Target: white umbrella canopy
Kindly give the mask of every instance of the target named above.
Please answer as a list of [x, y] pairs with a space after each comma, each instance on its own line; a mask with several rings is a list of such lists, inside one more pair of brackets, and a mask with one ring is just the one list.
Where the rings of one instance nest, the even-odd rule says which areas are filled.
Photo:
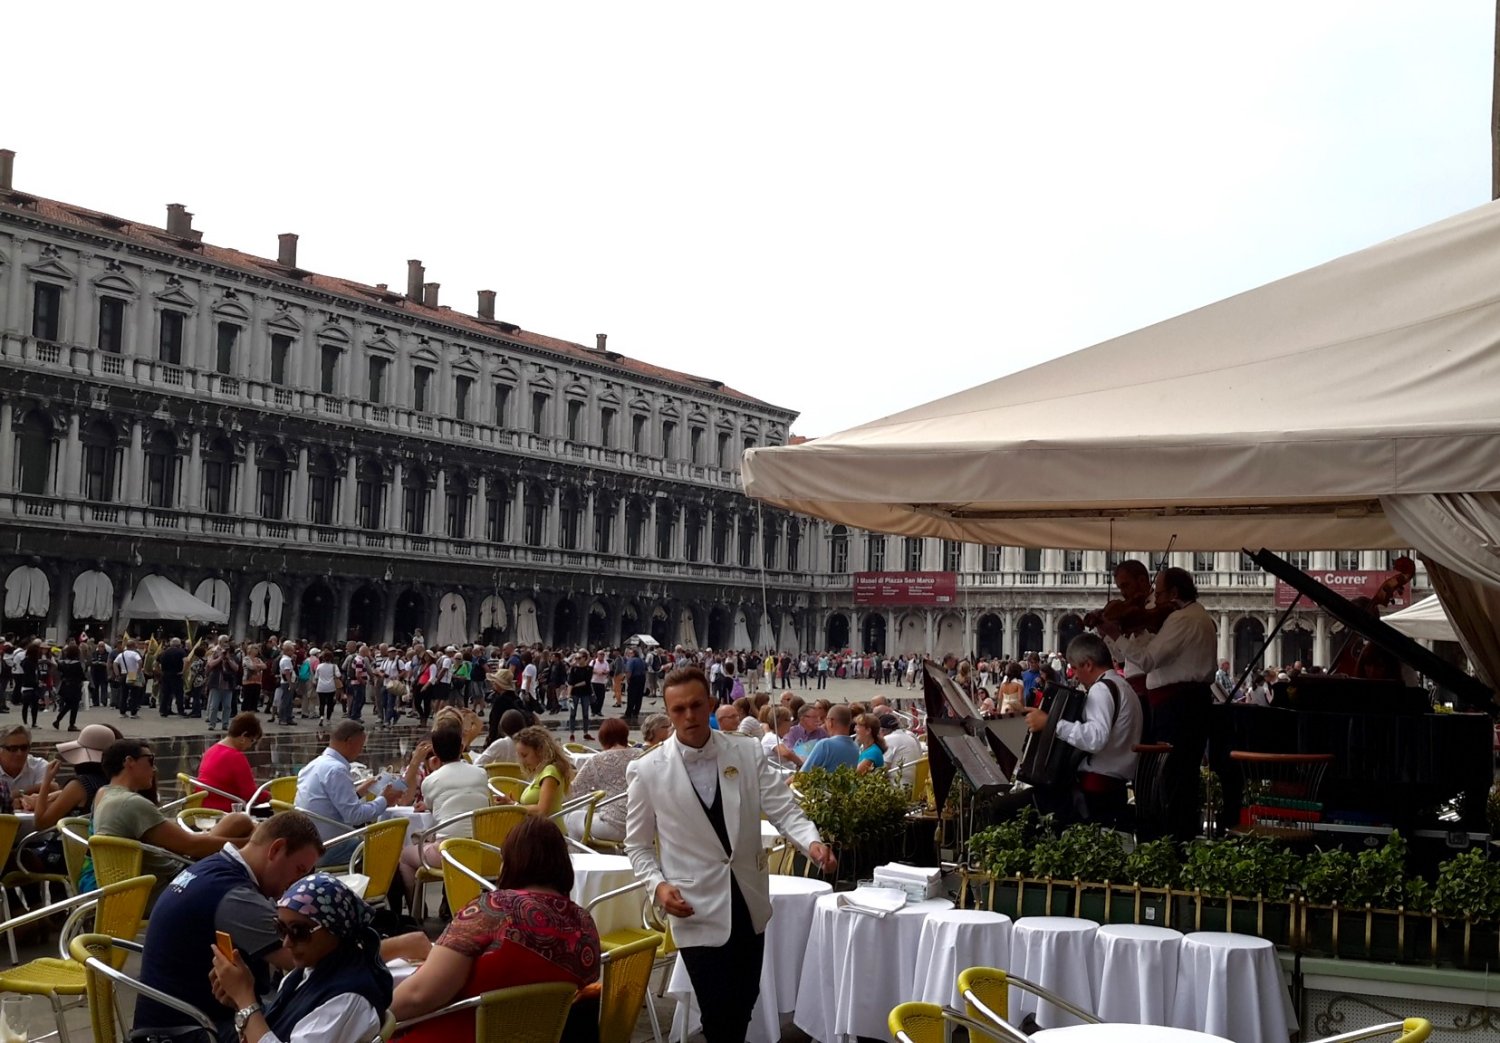
[[224, 623], [228, 621], [227, 613], [205, 602], [164, 577], [152, 574], [142, 579], [121, 614], [124, 619], [157, 620], [180, 620], [205, 623]]
[[659, 643], [652, 635], [645, 633], [638, 633], [629, 637], [625, 643], [628, 645], [638, 645], [652, 648], [659, 647]]
[[1382, 511], [1381, 496], [1500, 490], [1500, 205], [1492, 203], [1282, 280], [978, 387], [802, 445], [750, 449], [741, 472], [748, 495], [789, 509], [875, 531], [1009, 545], [1104, 549], [1164, 547], [1175, 533], [1179, 551], [1268, 546], [1289, 549], [1406, 547]]
[[1438, 597], [1433, 595], [1396, 612], [1381, 617], [1381, 621], [1408, 636], [1417, 639], [1455, 641], [1459, 639]]

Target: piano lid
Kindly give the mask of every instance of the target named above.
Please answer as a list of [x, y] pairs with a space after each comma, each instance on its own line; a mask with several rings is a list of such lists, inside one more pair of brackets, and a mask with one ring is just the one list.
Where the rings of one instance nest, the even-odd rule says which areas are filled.
[[1481, 682], [1377, 618], [1373, 618], [1337, 593], [1269, 550], [1263, 549], [1256, 552], [1245, 551], [1257, 564], [1291, 586], [1345, 626], [1414, 669], [1454, 695], [1461, 708], [1480, 710], [1493, 714], [1500, 710], [1494, 700], [1494, 692]]

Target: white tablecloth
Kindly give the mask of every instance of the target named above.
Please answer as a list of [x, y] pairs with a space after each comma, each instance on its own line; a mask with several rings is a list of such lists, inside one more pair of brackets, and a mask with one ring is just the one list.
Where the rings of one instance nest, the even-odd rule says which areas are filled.
[[[1022, 918], [1013, 923], [1009, 972], [1050, 991], [1084, 1010], [1093, 1010], [1093, 992], [1088, 973], [1098, 924], [1093, 921], [1079, 918], [1038, 916]], [[1027, 1013], [1036, 1013], [1038, 1024], [1047, 1029], [1077, 1024], [1078, 1020], [1054, 1005], [1013, 987], [1009, 996], [1010, 1023], [1018, 1025]]]
[[1010, 965], [1012, 920], [1007, 916], [989, 911], [956, 909], [930, 914], [922, 927], [911, 993], [913, 999], [963, 1009], [964, 1003], [957, 986], [957, 977], [962, 970], [975, 966], [986, 966], [1006, 970]]
[[411, 805], [398, 805], [388, 809], [390, 816], [406, 818], [409, 823], [407, 834], [407, 843], [415, 842], [416, 835], [436, 824], [436, 816], [429, 812], [418, 811]]
[[1095, 1000], [1093, 1011], [1102, 1021], [1150, 1025], [1165, 1025], [1170, 1023], [1176, 989], [1179, 951], [1183, 935], [1177, 931], [1154, 925], [1104, 925], [1096, 932], [1091, 969], [1091, 979]]
[[[636, 879], [629, 859], [622, 855], [590, 854], [575, 853], [570, 856], [575, 876], [571, 897], [578, 905], [586, 907], [593, 898], [631, 883]], [[605, 902], [592, 913], [597, 928], [601, 935], [617, 930], [641, 926], [643, 902], [647, 896], [643, 888]]]
[[760, 825], [761, 839], [763, 848], [768, 850], [781, 840], [781, 835], [776, 826], [767, 820], [761, 820]]
[[1080, 1025], [1040, 1031], [1031, 1036], [1036, 1043], [1232, 1043], [1222, 1037], [1191, 1030], [1147, 1025], [1105, 1023]]
[[[831, 885], [823, 881], [791, 876], [771, 875], [770, 886], [773, 914], [765, 932], [765, 947], [758, 1000], [752, 1015], [747, 1037], [748, 1043], [778, 1043], [782, 1036], [782, 1016], [796, 1010], [797, 991], [803, 967], [809, 928], [816, 900], [831, 891]], [[691, 982], [680, 958], [674, 967], [666, 993], [678, 1003], [671, 1033], [671, 1039], [684, 1039], [701, 1030], [700, 1004], [695, 1001]]]
[[825, 895], [817, 900], [798, 987], [795, 1024], [821, 1043], [838, 1043], [841, 1037], [857, 1035], [888, 1038], [887, 1018], [890, 1008], [909, 999], [923, 922], [932, 914], [953, 908], [946, 898], [910, 904], [884, 919], [836, 908], [837, 895]]
[[1186, 934], [1180, 948], [1177, 985], [1171, 1024], [1223, 1036], [1241, 1043], [1284, 1043], [1296, 1026], [1296, 1018], [1273, 944], [1268, 940], [1251, 936], [1216, 932]]

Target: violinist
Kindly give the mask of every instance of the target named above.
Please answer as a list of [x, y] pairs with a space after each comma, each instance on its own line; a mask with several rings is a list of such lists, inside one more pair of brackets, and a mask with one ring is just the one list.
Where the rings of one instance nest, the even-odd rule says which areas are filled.
[[1212, 618], [1197, 600], [1198, 592], [1190, 572], [1175, 567], [1162, 570], [1155, 578], [1155, 602], [1158, 609], [1170, 609], [1158, 631], [1138, 654], [1137, 663], [1147, 673], [1147, 742], [1172, 744], [1163, 772], [1168, 832], [1181, 842], [1195, 838], [1200, 827], [1199, 773], [1209, 733], [1209, 713], [1213, 700], [1211, 684], [1217, 664], [1217, 633]]
[[1085, 615], [1085, 625], [1095, 627], [1117, 662], [1122, 663], [1125, 678], [1140, 697], [1144, 698], [1146, 690], [1146, 671], [1138, 662], [1139, 654], [1151, 640], [1153, 629], [1146, 624], [1154, 621], [1145, 618], [1149, 610], [1152, 592], [1152, 579], [1146, 567], [1140, 560], [1127, 559], [1116, 565], [1113, 576], [1121, 598], [1106, 604], [1103, 610]]

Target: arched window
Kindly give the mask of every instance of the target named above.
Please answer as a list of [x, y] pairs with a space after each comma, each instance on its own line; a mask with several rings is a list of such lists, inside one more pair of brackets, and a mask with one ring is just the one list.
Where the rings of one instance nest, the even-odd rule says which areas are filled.
[[53, 436], [53, 426], [47, 416], [39, 410], [34, 409], [25, 416], [16, 433], [16, 486], [22, 494], [45, 495], [50, 491]]
[[317, 525], [330, 525], [334, 523], [334, 505], [337, 486], [337, 470], [335, 460], [329, 452], [313, 453], [309, 460], [309, 477], [308, 504], [310, 521]]
[[164, 509], [173, 507], [176, 483], [177, 457], [176, 439], [169, 430], [159, 429], [152, 434], [145, 448], [146, 470], [146, 502], [149, 507]]
[[830, 531], [830, 574], [847, 574], [849, 565], [848, 556], [848, 529], [843, 525], [834, 525]]
[[361, 529], [372, 530], [380, 528], [383, 511], [385, 486], [384, 477], [377, 463], [366, 461], [357, 472], [357, 513], [356, 522]]
[[411, 535], [424, 535], [427, 531], [427, 514], [430, 492], [428, 487], [429, 479], [427, 470], [419, 465], [414, 465], [406, 470], [403, 476], [404, 514], [404, 530]]
[[203, 458], [204, 509], [209, 515], [229, 515], [232, 509], [233, 475], [233, 448], [227, 437], [219, 436], [212, 440]]
[[111, 426], [103, 420], [95, 420], [84, 428], [81, 434], [83, 449], [83, 491], [85, 499], [95, 502], [108, 503], [114, 501], [116, 496], [117, 453], [115, 433]]
[[261, 518], [273, 521], [285, 520], [287, 512], [287, 455], [279, 446], [271, 445], [262, 451], [258, 465], [258, 511]]

